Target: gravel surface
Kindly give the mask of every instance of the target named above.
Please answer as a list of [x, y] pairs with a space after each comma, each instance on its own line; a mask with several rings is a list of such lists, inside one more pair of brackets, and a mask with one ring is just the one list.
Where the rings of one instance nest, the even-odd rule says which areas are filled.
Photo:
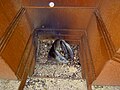
[[12, 80], [0, 79], [0, 90], [18, 90], [19, 86], [21, 82], [21, 81], [16, 80]]
[[37, 53], [37, 57], [36, 64], [34, 72], [33, 77], [28, 78], [26, 82], [26, 86], [25, 86], [24, 90], [87, 90], [86, 81], [82, 79], [81, 71], [81, 67], [79, 61], [79, 55], [78, 50], [79, 52], [79, 46], [77, 45], [70, 44], [71, 47], [74, 53], [74, 60], [73, 60], [67, 64], [63, 64], [58, 62], [59, 61], [51, 60], [51, 63], [47, 63], [48, 53], [51, 47], [54, 40], [42, 40], [38, 39]]
[[86, 82], [85, 81], [81, 79], [82, 80], [77, 80], [65, 79], [51, 78], [29, 78], [26, 82], [27, 85], [25, 86], [24, 90], [87, 90]]
[[62, 64], [55, 60], [51, 60], [51, 63], [47, 63], [48, 57], [48, 53], [51, 47], [53, 42], [55, 41], [53, 40], [42, 40], [38, 39], [37, 55], [37, 59], [34, 74], [33, 76], [46, 77], [52, 77], [53, 79], [53, 77], [57, 78], [55, 77], [64, 78], [68, 78], [77, 79], [82, 78], [81, 73], [81, 67], [79, 61], [79, 55], [78, 50], [79, 52], [79, 46], [77, 45], [70, 44], [71, 47], [74, 53], [74, 60], [73, 60], [67, 64]]
[[96, 86], [92, 86], [92, 90], [120, 90], [120, 86], [102, 86], [96, 85], [98, 86], [94, 85]]
[[[27, 81], [26, 82], [26, 86], [25, 84], [24, 90], [87, 90], [87, 88], [86, 81], [82, 79], [81, 71], [81, 67], [79, 61], [79, 46], [77, 45], [70, 44], [74, 53], [74, 60], [71, 62], [67, 64], [62, 64], [57, 61], [53, 60], [51, 63], [47, 63], [47, 61], [48, 53], [51, 47], [54, 40], [42, 40], [38, 39], [37, 53], [37, 57], [36, 64], [34, 72], [33, 77], [28, 77]], [[92, 90], [120, 90], [120, 86], [92, 86]]]

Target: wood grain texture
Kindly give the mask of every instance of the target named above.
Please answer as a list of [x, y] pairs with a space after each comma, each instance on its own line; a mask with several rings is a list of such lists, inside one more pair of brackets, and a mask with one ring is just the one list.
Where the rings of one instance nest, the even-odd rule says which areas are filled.
[[37, 8], [33, 9], [35, 8], [31, 9], [33, 8], [28, 9], [30, 8], [27, 9], [28, 16], [31, 21], [34, 28], [42, 28], [43, 25], [45, 27], [43, 28], [58, 29], [86, 29], [87, 26], [89, 22], [90, 17], [91, 19], [92, 11], [93, 13], [94, 8], [86, 8], [88, 9], [84, 8], [52, 8], [54, 9], [48, 8]]
[[103, 39], [106, 47], [107, 48], [107, 52], [108, 52], [110, 58], [112, 58], [116, 52], [115, 49], [114, 45], [111, 39], [111, 37], [109, 33], [107, 28], [106, 27], [104, 22], [99, 13], [99, 12], [96, 11], [95, 14], [96, 19], [97, 23], [97, 26], [101, 36], [102, 36]]
[[17, 27], [16, 27], [14, 32], [9, 41], [7, 45], [3, 51], [1, 55], [4, 59], [6, 63], [10, 66], [13, 71], [16, 72], [20, 62], [21, 58], [27, 42], [29, 37], [31, 33], [29, 26], [25, 17], [24, 15], [22, 19], [20, 22]]
[[[27, 43], [24, 50], [21, 60], [21, 63], [20, 61], [19, 65], [16, 75], [21, 79], [24, 73], [23, 73], [25, 69], [26, 65], [29, 60], [30, 59], [28, 59], [30, 55], [33, 56], [36, 54], [32, 54], [34, 55], [30, 54], [31, 52], [31, 48], [35, 47], [32, 45], [32, 36], [30, 36], [28, 41], [27, 42]], [[33, 50], [33, 52], [34, 52], [34, 51]]]
[[12, 0], [1, 0], [0, 3], [0, 22], [1, 20], [0, 25], [0, 39], [2, 37], [9, 25], [12, 21], [15, 16], [21, 7], [22, 6], [18, 3], [16, 2], [18, 1]]
[[87, 86], [88, 90], [91, 90], [91, 85], [92, 83], [95, 79], [95, 73], [92, 60], [89, 46], [88, 42], [89, 44], [86, 33], [85, 31], [83, 35], [81, 38], [81, 44], [80, 48], [81, 52], [81, 61], [80, 59], [81, 63], [82, 70], [83, 76], [83, 78], [85, 78], [87, 82]]
[[120, 84], [120, 73], [119, 75], [120, 71], [120, 67], [119, 69], [120, 65], [120, 63], [116, 62], [112, 60], [111, 60], [107, 62], [104, 67], [102, 71], [95, 81], [94, 80], [93, 85], [102, 85], [100, 86], [112, 85], [119, 86]]
[[[52, 0], [52, 2], [54, 2], [56, 6], [58, 6], [63, 7], [61, 6], [66, 7], [72, 6], [73, 8], [73, 6], [76, 7], [92, 7], [96, 6], [96, 5], [98, 1], [99, 0]], [[51, 2], [51, 0], [22, 0], [22, 3], [26, 6], [40, 6], [40, 7], [44, 6], [48, 6], [49, 2]]]
[[17, 77], [16, 77], [14, 72], [13, 72], [9, 66], [4, 60], [1, 56], [0, 58], [0, 78], [5, 79], [16, 79], [17, 81]]
[[[102, 18], [103, 22], [105, 25], [106, 29], [102, 32], [104, 34], [104, 36], [100, 34], [101, 32], [98, 32], [103, 30], [101, 29], [105, 27], [104, 26], [100, 27], [98, 26], [100, 25], [96, 25], [96, 20], [94, 19], [92, 19], [90, 25], [89, 23], [88, 32], [88, 38], [90, 46], [92, 57], [94, 65], [96, 75], [96, 79], [93, 83], [93, 85], [120, 85], [120, 77], [119, 73], [120, 73], [119, 67], [120, 63], [120, 55], [119, 51], [120, 45], [120, 31], [119, 33], [120, 27], [118, 23], [120, 23], [119, 21], [120, 7], [120, 1], [118, 0], [110, 0], [112, 1], [107, 0], [103, 0], [103, 1], [99, 7], [98, 9]], [[114, 51], [111, 54], [110, 58], [109, 59], [109, 55], [108, 55], [110, 52], [107, 53], [107, 51]], [[107, 44], [109, 45], [104, 45]], [[114, 48], [115, 46], [115, 50]]]
[[[19, 90], [23, 90], [24, 86], [27, 79], [27, 78], [30, 72], [33, 72], [33, 71], [30, 71], [34, 69], [34, 66], [36, 66], [34, 65], [35, 64], [35, 58], [34, 57], [36, 57], [34, 56], [34, 48], [32, 47], [27, 61], [26, 66], [24, 70], [22, 78], [21, 78], [21, 84], [20, 84]], [[33, 64], [33, 65], [32, 64]], [[31, 65], [32, 65], [32, 66]]]
[[96, 77], [99, 75], [102, 69], [106, 62], [107, 60], [108, 62], [109, 58], [106, 46], [105, 45], [104, 41], [97, 27], [96, 19], [94, 15], [93, 16], [90, 23], [88, 27], [87, 34], [88, 32], [88, 39], [91, 52], [93, 63], [95, 71]]
[[117, 51], [120, 47], [120, 24], [119, 26], [120, 22], [120, 0], [110, 0], [112, 1], [107, 0], [103, 0], [103, 1], [100, 7], [99, 8], [99, 9], [101, 16], [102, 17], [105, 24], [110, 35], [116, 50]]

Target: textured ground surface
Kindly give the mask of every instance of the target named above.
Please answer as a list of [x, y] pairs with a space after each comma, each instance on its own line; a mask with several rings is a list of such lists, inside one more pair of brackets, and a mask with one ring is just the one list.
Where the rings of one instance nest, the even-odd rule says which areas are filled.
[[6, 80], [0, 79], [0, 90], [18, 90], [20, 83], [20, 81], [14, 80]]
[[92, 90], [120, 90], [120, 86], [92, 86]]
[[80, 80], [64, 79], [52, 78], [31, 78], [30, 80], [29, 78], [26, 84], [28, 85], [23, 89], [26, 90], [87, 90], [86, 86], [86, 82], [83, 80], [82, 79]]
[[65, 64], [61, 65], [45, 65], [47, 64], [43, 65], [45, 64], [41, 65], [37, 64], [36, 67], [35, 71], [33, 76], [36, 77], [36, 76], [39, 77], [43, 77], [58, 78], [63, 78], [68, 79], [66, 78], [77, 79], [81, 79], [82, 78], [81, 73], [81, 69], [78, 64], [77, 66], [76, 64], [76, 68], [75, 66], [69, 66]]
[[77, 45], [72, 45], [71, 43], [71, 47], [74, 53], [74, 58], [73, 62], [71, 62], [67, 64], [62, 64], [56, 61], [56, 63], [52, 62], [51, 63], [47, 63], [48, 58], [47, 60], [48, 53], [54, 40], [49, 41], [47, 40], [40, 40], [38, 41], [37, 54], [37, 59], [35, 68], [34, 73], [32, 78], [28, 78], [27, 82], [26, 80], [26, 85], [24, 89], [25, 90], [87, 90], [86, 85], [86, 81], [82, 79], [81, 72], [81, 67], [79, 61], [79, 52], [78, 54], [79, 46]]
[[55, 61], [54, 61], [50, 63], [46, 63], [48, 59], [47, 60], [49, 49], [50, 51], [51, 46], [54, 41], [55, 40], [39, 40], [38, 43], [37, 54], [37, 58], [34, 74], [33, 76], [47, 77], [56, 78], [71, 78], [76, 79], [81, 78], [81, 67], [79, 61], [79, 52], [78, 54], [79, 46], [77, 45], [71, 45], [72, 49], [74, 53], [74, 58], [73, 62], [67, 63], [69, 64], [62, 64], [57, 61], [56, 60], [56, 64]]

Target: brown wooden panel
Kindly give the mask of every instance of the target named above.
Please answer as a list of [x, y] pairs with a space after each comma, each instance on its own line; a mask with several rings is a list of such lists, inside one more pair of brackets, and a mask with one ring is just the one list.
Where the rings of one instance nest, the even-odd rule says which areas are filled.
[[29, 73], [25, 72], [22, 80], [21, 79], [21, 83], [18, 90], [23, 90], [24, 87], [28, 76], [28, 74]]
[[99, 6], [99, 10], [105, 24], [110, 35], [116, 49], [117, 51], [119, 49], [120, 45], [120, 24], [119, 26], [120, 22], [120, 0], [110, 0], [112, 1], [107, 0], [103, 0], [103, 1], [100, 7]]
[[109, 60], [104, 67], [102, 71], [95, 81], [94, 80], [93, 85], [107, 86], [105, 85], [112, 86], [110, 85], [115, 86], [120, 86], [120, 73], [119, 75], [120, 71], [120, 63], [112, 60]]
[[31, 67], [32, 63], [35, 63], [34, 55], [33, 51], [34, 53], [34, 48], [32, 48], [28, 59], [26, 65], [26, 66], [24, 70], [23, 75], [19, 89], [19, 90], [23, 90], [25, 83], [27, 79], [28, 73], [29, 75], [31, 68], [33, 71], [34, 65], [32, 66]]
[[31, 48], [33, 48], [32, 42], [32, 38], [31, 35], [26, 45], [25, 50], [22, 56], [22, 57], [18, 70], [16, 74], [18, 75], [16, 76], [19, 76], [20, 79], [22, 76], [27, 63], [29, 60], [28, 59], [31, 54], [30, 55], [31, 51]]
[[1, 9], [1, 4], [0, 7], [0, 40], [1, 38], [5, 32], [7, 27], [9, 26], [9, 22], [5, 15], [5, 14], [2, 8]]
[[31, 63], [30, 67], [29, 76], [30, 77], [33, 75], [35, 67], [36, 62], [35, 61], [35, 54], [34, 56]]
[[12, 21], [14, 17], [17, 13], [21, 6], [20, 5], [16, 0], [1, 0], [1, 5], [3, 10], [4, 10], [6, 17], [9, 21]]
[[14, 72], [13, 72], [9, 66], [4, 60], [1, 56], [0, 59], [0, 78], [5, 79], [17, 79], [17, 77], [16, 77]]
[[91, 52], [93, 63], [95, 71], [96, 77], [98, 76], [106, 62], [107, 60], [108, 62], [109, 58], [107, 50], [105, 46], [105, 44], [101, 35], [98, 29], [95, 16], [93, 16], [87, 30], [88, 35], [88, 39]]
[[[100, 0], [52, 0], [53, 3], [54, 2], [56, 6], [66, 6], [64, 7], [72, 6], [76, 7], [80, 6], [85, 7], [89, 7], [93, 6], [91, 7], [96, 6], [96, 3]], [[51, 0], [22, 0], [25, 5], [29, 5], [38, 6], [48, 6], [48, 3], [51, 2]]]
[[30, 28], [30, 26], [29, 26], [25, 16], [23, 16], [17, 27], [16, 27], [14, 32], [9, 41], [7, 44], [7, 45], [3, 51], [1, 55], [4, 59], [7, 64], [11, 67], [14, 72], [16, 72], [18, 67], [23, 53], [27, 42], [29, 37], [31, 33]]
[[5, 32], [9, 25], [12, 21], [15, 16], [19, 10], [21, 6], [20, 5], [17, 1], [13, 0], [0, 0], [0, 22], [1, 20], [0, 25], [0, 39], [2, 35], [3, 37], [4, 32]]
[[32, 9], [27, 9], [28, 16], [31, 21], [34, 28], [43, 28], [41, 27], [47, 28], [62, 29], [86, 29], [90, 19], [92, 13], [94, 9], [95, 8], [52, 8], [54, 9], [46, 8], [33, 8], [35, 9], [30, 8]]

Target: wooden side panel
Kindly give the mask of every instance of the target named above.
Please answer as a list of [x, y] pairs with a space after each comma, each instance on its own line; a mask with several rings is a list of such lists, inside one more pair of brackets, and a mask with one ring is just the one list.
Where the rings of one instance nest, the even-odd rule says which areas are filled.
[[100, 7], [99, 8], [99, 9], [101, 16], [102, 17], [105, 24], [109, 33], [114, 44], [116, 50], [118, 50], [120, 47], [120, 0], [103, 0], [103, 1]]
[[[62, 6], [67, 7], [72, 6], [76, 7], [80, 6], [85, 7], [92, 7], [96, 6], [96, 5], [99, 0], [52, 0], [52, 2], [54, 2], [56, 6]], [[22, 0], [24, 5], [27, 5], [31, 6], [29, 5], [36, 6], [48, 6], [49, 2], [51, 2], [51, 0]]]
[[102, 37], [97, 27], [96, 19], [95, 16], [93, 16], [87, 30], [88, 36], [89, 45], [92, 57], [94, 69], [95, 69], [95, 73], [96, 77], [98, 76], [102, 69], [105, 64], [105, 62], [109, 60], [109, 58], [108, 53], [106, 48]]
[[34, 28], [45, 28], [60, 29], [86, 29], [87, 26], [89, 22], [89, 20], [91, 17], [92, 13], [94, 9], [95, 8], [86, 8], [88, 9], [84, 8], [51, 8], [53, 9], [49, 8], [31, 8], [27, 9], [28, 16], [30, 20], [31, 21]]
[[1, 38], [5, 32], [7, 27], [9, 26], [9, 22], [4, 13], [1, 7], [1, 4], [0, 7], [0, 40]]
[[9, 41], [7, 44], [7, 45], [3, 51], [1, 55], [4, 59], [6, 63], [10, 66], [13, 71], [16, 72], [18, 67], [21, 60], [22, 55], [24, 51], [26, 45], [29, 37], [31, 33], [30, 28], [30, 26], [29, 26], [27, 21], [25, 17], [26, 16], [23, 16], [17, 27], [16, 27], [14, 32]]
[[1, 0], [2, 8], [4, 10], [5, 14], [6, 15], [8, 20], [11, 21], [12, 21], [14, 17], [20, 8], [21, 7], [19, 3], [15, 0]]
[[17, 79], [17, 77], [16, 77], [14, 72], [10, 69], [8, 65], [1, 56], [0, 59], [0, 78], [5, 79]]
[[[18, 70], [18, 72], [16, 73], [19, 78], [23, 77], [22, 76], [27, 63], [29, 60], [28, 59], [30, 55], [31, 51], [31, 48], [33, 48], [32, 42], [32, 38], [31, 35], [26, 45], [25, 50], [22, 57]], [[33, 55], [32, 54], [32, 56], [33, 56]]]
[[[34, 69], [35, 59], [34, 59], [34, 47], [32, 47], [27, 61], [26, 66], [23, 73], [23, 76], [21, 81], [21, 84], [20, 84], [19, 90], [23, 90], [26, 81], [27, 79], [28, 74], [30, 74], [30, 72], [33, 72], [33, 71], [30, 71]], [[33, 74], [31, 73], [31, 74]], [[32, 65], [32, 66], [31, 65]]]
[[[103, 68], [101, 72], [97, 78], [93, 83], [95, 85], [115, 85], [119, 86], [120, 84], [120, 74], [119, 76], [120, 71], [119, 66], [120, 68], [120, 55], [119, 51], [120, 45], [120, 24], [119, 26], [120, 22], [120, 0], [103, 0], [103, 2], [102, 2], [100, 7], [99, 5], [98, 12], [101, 14], [98, 16], [102, 17], [100, 21], [100, 19], [98, 20], [99, 22], [97, 23], [105, 24], [101, 26], [103, 27], [100, 27], [101, 33], [105, 35], [103, 36], [108, 50], [109, 50], [109, 54], [111, 54], [110, 56], [110, 60], [111, 58], [112, 60], [107, 61]], [[106, 40], [105, 38], [106, 36]], [[112, 50], [112, 53], [111, 52]]]
[[30, 67], [29, 76], [31, 77], [33, 75], [35, 67], [36, 62], [35, 61], [35, 56], [34, 56], [31, 63]]
[[120, 73], [119, 75], [120, 71], [120, 63], [117, 62], [112, 60], [109, 60], [104, 67], [102, 71], [95, 81], [94, 80], [93, 85], [108, 86], [106, 85], [111, 86], [111, 85], [114, 86], [120, 86]]
[[2, 37], [9, 25], [12, 21], [19, 10], [21, 6], [16, 0], [0, 0], [0, 39]]

